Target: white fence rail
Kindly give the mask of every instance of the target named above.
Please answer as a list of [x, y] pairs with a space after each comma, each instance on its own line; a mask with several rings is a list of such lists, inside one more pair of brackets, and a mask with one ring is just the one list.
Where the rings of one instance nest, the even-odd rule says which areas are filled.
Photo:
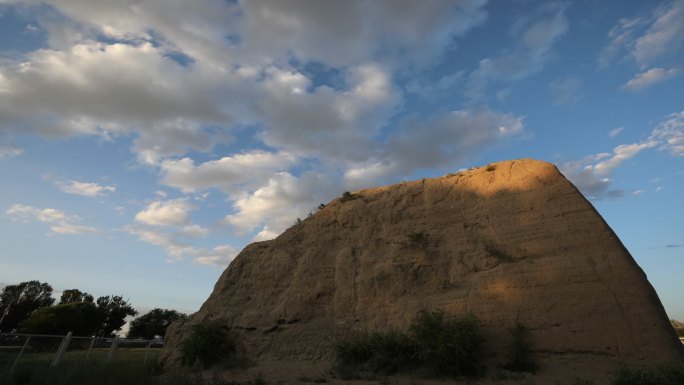
[[[152, 360], [163, 345], [164, 341], [160, 339], [149, 340], [143, 339], [127, 339], [112, 337], [93, 337], [73, 336], [70, 331], [67, 335], [53, 335], [10, 333], [0, 333], [0, 372], [11, 373], [23, 362], [30, 362], [34, 365], [43, 365], [51, 367], [58, 367], [64, 360], [78, 361], [84, 364], [91, 362], [99, 362], [112, 363], [116, 358], [138, 361], [143, 365]], [[118, 351], [126, 349], [125, 355]]]

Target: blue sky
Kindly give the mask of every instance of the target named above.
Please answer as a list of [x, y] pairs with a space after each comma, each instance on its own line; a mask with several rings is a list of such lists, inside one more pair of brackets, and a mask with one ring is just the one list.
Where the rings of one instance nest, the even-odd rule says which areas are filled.
[[250, 241], [271, 239], [297, 220], [344, 191], [433, 176], [501, 160], [530, 157], [553, 162], [589, 197], [647, 274], [672, 318], [683, 319], [684, 214], [684, 1], [501, 1], [471, 0], [314, 2], [301, 0], [247, 1], [205, 0], [186, 1], [0, 0], [0, 181], [0, 283], [8, 284], [34, 279], [50, 282], [57, 291], [75, 287], [97, 295], [122, 294], [140, 309], [163, 307], [189, 312], [199, 308], [228, 262]]

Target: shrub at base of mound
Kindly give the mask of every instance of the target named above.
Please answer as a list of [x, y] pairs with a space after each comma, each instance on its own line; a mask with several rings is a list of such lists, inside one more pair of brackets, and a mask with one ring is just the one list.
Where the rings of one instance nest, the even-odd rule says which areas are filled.
[[632, 368], [626, 368], [617, 372], [612, 383], [614, 385], [680, 385], [684, 384], [684, 362], [671, 362], [659, 366], [654, 369]]
[[236, 345], [226, 329], [221, 323], [213, 321], [208, 323], [193, 325], [189, 336], [181, 342], [180, 348], [182, 364], [188, 366], [199, 364], [203, 368], [209, 368], [221, 364], [225, 367], [229, 367], [234, 365], [236, 357]]
[[518, 322], [515, 327], [508, 329], [513, 337], [513, 341], [509, 351], [508, 360], [502, 367], [506, 369], [515, 372], [524, 372], [535, 373], [539, 368], [538, 364], [530, 346], [529, 339], [529, 329]]
[[474, 377], [483, 373], [482, 337], [479, 332], [477, 320], [472, 316], [448, 318], [442, 311], [421, 311], [416, 320], [410, 325], [408, 334], [392, 330], [363, 334], [352, 340], [339, 343], [337, 347], [337, 359], [340, 372], [351, 373], [358, 371], [365, 371], [385, 375], [409, 371], [422, 372], [431, 376]]

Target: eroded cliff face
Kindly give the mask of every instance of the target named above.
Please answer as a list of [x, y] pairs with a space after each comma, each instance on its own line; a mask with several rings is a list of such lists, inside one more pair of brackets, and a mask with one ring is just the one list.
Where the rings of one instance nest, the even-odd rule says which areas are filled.
[[333, 360], [335, 343], [355, 331], [407, 327], [421, 309], [441, 309], [450, 314], [472, 313], [481, 321], [491, 364], [503, 361], [510, 338], [507, 328], [519, 322], [530, 328], [535, 351], [542, 357], [581, 360], [608, 359], [621, 364], [649, 365], [678, 357], [682, 352], [661, 304], [643, 272], [594, 208], [552, 164], [525, 159], [498, 163], [448, 176], [359, 191], [349, 200], [338, 199], [273, 240], [248, 245], [224, 272], [207, 301], [187, 322], [175, 324], [168, 330], [163, 358], [168, 366], [178, 362], [178, 344], [193, 323], [219, 319], [236, 333], [245, 354], [256, 364], [280, 361]]

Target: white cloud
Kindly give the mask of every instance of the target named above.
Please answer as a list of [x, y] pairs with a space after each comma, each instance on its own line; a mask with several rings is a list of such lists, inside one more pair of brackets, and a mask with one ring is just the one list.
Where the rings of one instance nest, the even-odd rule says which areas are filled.
[[74, 235], [79, 234], [90, 234], [99, 232], [96, 228], [88, 226], [84, 226], [71, 224], [67, 223], [63, 223], [62, 225], [54, 226], [51, 227], [51, 231], [55, 233], [64, 234], [70, 234]]
[[209, 250], [202, 250], [196, 254], [196, 255], [193, 259], [193, 263], [214, 266], [224, 268], [237, 256], [238, 252], [235, 248], [229, 245], [221, 245]]
[[51, 225], [50, 229], [52, 233], [73, 235], [77, 234], [98, 233], [97, 229], [93, 227], [73, 224], [72, 222], [79, 221], [79, 217], [75, 215], [71, 215], [59, 210], [50, 208], [42, 209], [31, 206], [19, 204], [13, 204], [5, 213], [15, 220], [19, 219], [25, 221], [34, 220]]
[[670, 115], [653, 129], [651, 134], [647, 139], [637, 143], [619, 145], [615, 147], [611, 153], [603, 153], [587, 157], [579, 161], [567, 162], [561, 166], [562, 172], [587, 196], [591, 199], [613, 198], [620, 197], [624, 194], [624, 190], [611, 188], [613, 172], [626, 161], [633, 158], [638, 154], [646, 150], [656, 148], [669, 151], [673, 156], [684, 156], [684, 110]]
[[611, 64], [611, 63], [621, 52], [634, 44], [638, 30], [646, 24], [647, 20], [641, 17], [631, 19], [627, 18], [620, 19], [616, 25], [608, 33], [609, 43], [599, 56], [599, 65], [604, 68]]
[[338, 190], [325, 176], [311, 173], [306, 173], [297, 177], [283, 171], [272, 176], [267, 183], [250, 194], [233, 202], [236, 212], [223, 218], [225, 223], [232, 226], [241, 233], [247, 233], [261, 226], [260, 232], [254, 240], [264, 240], [278, 234], [292, 225], [297, 217], [303, 218], [317, 205], [313, 202], [320, 202], [325, 200], [321, 197], [329, 197]]
[[216, 188], [230, 195], [246, 189], [257, 187], [271, 176], [274, 172], [283, 171], [296, 164], [297, 158], [286, 152], [275, 153], [263, 151], [252, 151], [222, 158], [217, 160], [209, 161], [196, 165], [192, 159], [188, 158], [177, 160], [168, 160], [161, 163], [162, 182], [168, 186], [177, 188], [187, 193], [210, 188]]
[[9, 158], [16, 157], [20, 155], [24, 152], [21, 148], [14, 146], [0, 146], [0, 159], [4, 159]]
[[217, 143], [229, 141], [230, 136], [218, 130], [208, 130], [209, 126], [230, 124], [231, 118], [220, 104], [230, 100], [217, 98], [217, 92], [231, 83], [232, 76], [205, 69], [202, 65], [186, 68], [165, 56], [163, 51], [149, 43], [131, 44], [107, 44], [95, 42], [83, 42], [62, 51], [46, 49], [31, 52], [25, 62], [0, 67], [0, 90], [7, 90], [0, 105], [0, 132], [13, 130], [32, 131], [48, 137], [60, 137], [78, 135], [98, 135], [107, 138], [133, 134], [137, 137], [132, 148], [143, 162], [154, 163], [165, 157], [182, 154], [190, 150], [208, 151]]
[[451, 45], [453, 38], [462, 35], [485, 20], [486, 14], [483, 9], [487, 2], [483, 0], [464, 0], [460, 1], [436, 0], [421, 3], [408, 0], [386, 2], [355, 0], [340, 2], [312, 2], [304, 0], [267, 1], [244, 2], [245, 40], [258, 54], [285, 56], [287, 50], [294, 56], [303, 60], [319, 61], [332, 66], [355, 66], [363, 63], [370, 57], [375, 57], [384, 63], [402, 60], [421, 64], [434, 62], [445, 47]]
[[158, 228], [151, 229], [134, 226], [128, 226], [123, 229], [128, 233], [135, 236], [141, 241], [164, 248], [169, 258], [166, 262], [174, 262], [186, 259], [191, 259], [194, 263], [206, 265], [212, 265], [224, 267], [237, 255], [237, 250], [229, 245], [220, 245], [210, 249], [193, 246], [178, 239], [178, 234], [167, 232]]
[[613, 138], [619, 135], [625, 128], [623, 127], [616, 127], [609, 132], [609, 136], [612, 138]]
[[684, 7], [684, 1], [678, 0], [674, 0], [658, 7], [654, 13], [653, 21], [645, 34], [638, 38], [634, 44], [633, 56], [638, 63], [643, 65], [649, 63], [655, 59], [672, 52], [676, 52], [681, 49], [684, 42]]
[[681, 157], [684, 156], [684, 110], [670, 115], [654, 129], [650, 138], [652, 140], [659, 141], [661, 149], [669, 151], [672, 155]]
[[260, 136], [267, 145], [285, 150], [296, 155], [332, 159], [344, 159], [360, 160], [366, 157], [374, 145], [372, 140], [395, 112], [402, 102], [401, 91], [392, 84], [391, 76], [384, 67], [376, 63], [369, 63], [345, 71], [347, 83], [344, 89], [335, 90], [327, 86], [321, 86], [308, 92], [312, 82], [300, 73], [293, 71], [274, 68], [270, 68], [263, 83], [263, 96], [257, 103], [256, 109], [266, 127]]
[[182, 234], [192, 238], [198, 238], [207, 236], [210, 232], [209, 229], [208, 229], [196, 224], [191, 224], [193, 225], [189, 225], [182, 227], [180, 231]]
[[116, 188], [113, 186], [101, 185], [97, 183], [89, 182], [70, 181], [66, 182], [62, 181], [57, 181], [56, 184], [60, 190], [66, 193], [91, 197], [101, 196], [106, 194], [115, 192]]
[[514, 26], [512, 30], [516, 42], [514, 47], [500, 56], [482, 59], [477, 69], [470, 73], [466, 89], [466, 94], [469, 98], [477, 100], [485, 96], [486, 92], [491, 84], [497, 82], [511, 82], [525, 78], [541, 70], [548, 59], [553, 45], [567, 32], [568, 24], [565, 14], [566, 5], [559, 3], [546, 3], [529, 16], [521, 19]]
[[198, 249], [186, 243], [180, 241], [173, 235], [159, 229], [140, 228], [135, 226], [128, 226], [123, 229], [130, 234], [136, 236], [142, 241], [154, 245], [163, 247], [172, 260], [181, 260], [185, 255], [196, 253]]
[[644, 72], [636, 74], [635, 76], [622, 86], [622, 88], [633, 92], [638, 92], [654, 85], [676, 77], [681, 72], [676, 68], [665, 69], [656, 67], [657, 68], [652, 68]]
[[190, 211], [195, 207], [184, 199], [178, 199], [163, 201], [155, 201], [149, 204], [144, 210], [137, 213], [135, 217], [136, 221], [149, 225], [160, 226], [182, 226], [190, 224]]
[[612, 180], [612, 175], [615, 169], [644, 150], [656, 147], [659, 143], [654, 140], [648, 140], [643, 142], [631, 144], [623, 144], [614, 148], [611, 154], [599, 154], [577, 161], [564, 163], [561, 167], [561, 171], [569, 178], [581, 192], [591, 199], [617, 198], [624, 196], [624, 190], [611, 188]]
[[[637, 91], [675, 76], [681, 71], [675, 68], [665, 69], [664, 67], [681, 64], [681, 52], [684, 47], [684, 24], [680, 21], [684, 19], [684, 1], [676, 0], [664, 2], [651, 11], [633, 18], [623, 18], [611, 29], [608, 36], [609, 42], [599, 57], [599, 65], [605, 69], [617, 58], [633, 60], [640, 68], [642, 72], [635, 75], [622, 87], [631, 91]], [[665, 64], [658, 67], [653, 67], [654, 62], [661, 62]], [[654, 68], [646, 70], [649, 66]]]
[[345, 184], [353, 188], [383, 184], [403, 175], [410, 175], [414, 170], [442, 167], [456, 163], [486, 147], [508, 138], [514, 138], [523, 132], [524, 123], [522, 118], [486, 109], [469, 109], [438, 113], [425, 119], [419, 119], [415, 117], [408, 117], [401, 122], [399, 131], [395, 136], [391, 137], [386, 145], [377, 156], [365, 162], [357, 164], [347, 169], [344, 176]]
[[45, 209], [41, 209], [26, 205], [19, 204], [15, 204], [6, 211], [7, 214], [16, 218], [29, 219], [34, 219], [44, 223], [62, 222], [68, 219], [67, 213], [59, 210], [49, 208]]

